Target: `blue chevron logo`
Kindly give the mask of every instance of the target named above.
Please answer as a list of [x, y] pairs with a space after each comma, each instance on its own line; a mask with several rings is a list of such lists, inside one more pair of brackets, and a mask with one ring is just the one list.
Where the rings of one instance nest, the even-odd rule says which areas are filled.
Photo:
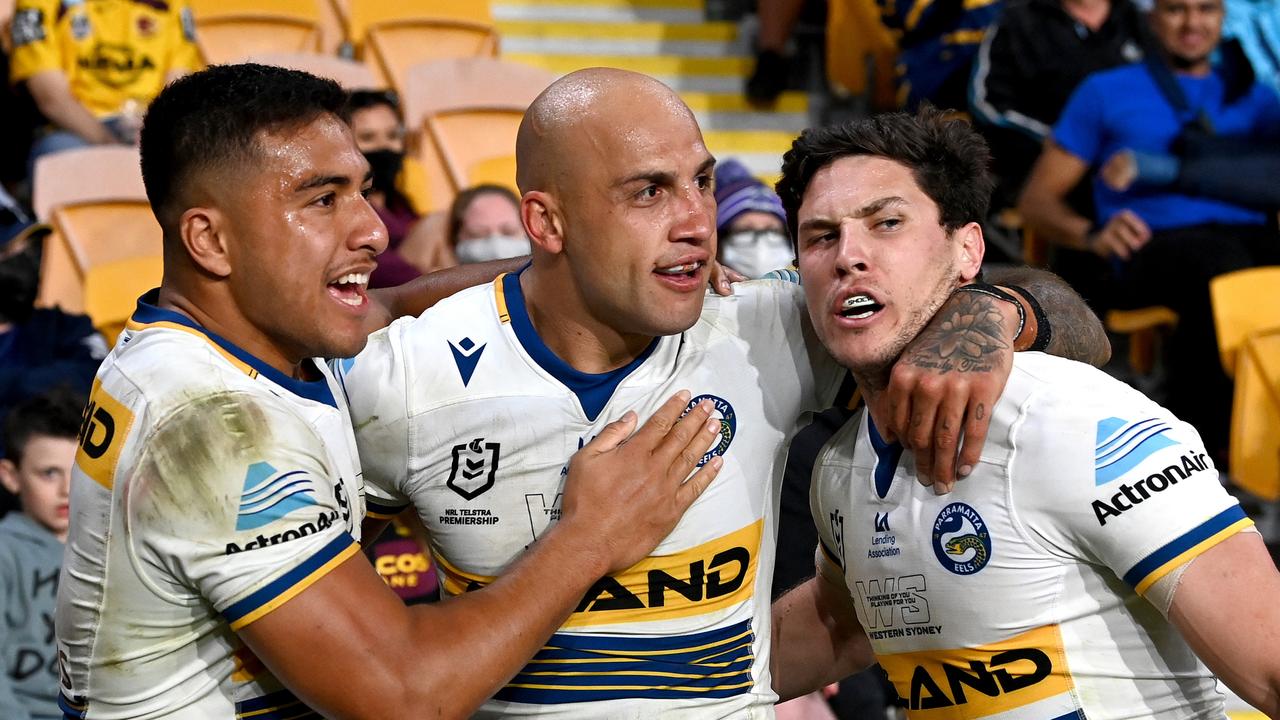
[[464, 386], [468, 385], [486, 345], [478, 345], [467, 336], [457, 342], [449, 341], [450, 348]]
[[1175, 441], [1164, 434], [1172, 428], [1167, 422], [1157, 418], [1150, 418], [1134, 422], [1113, 417], [1098, 421], [1095, 453], [1095, 485], [1099, 486], [1112, 482], [1161, 449], [1176, 445]]
[[312, 479], [302, 471], [278, 472], [270, 463], [258, 462], [248, 467], [240, 501], [235, 529], [239, 531], [255, 529], [269, 524], [300, 508], [316, 505], [315, 490]]

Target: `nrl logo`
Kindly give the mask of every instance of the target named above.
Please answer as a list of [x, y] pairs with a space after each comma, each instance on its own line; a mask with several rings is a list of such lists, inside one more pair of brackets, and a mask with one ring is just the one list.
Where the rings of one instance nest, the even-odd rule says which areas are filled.
[[495, 442], [485, 442], [483, 438], [477, 438], [468, 443], [456, 445], [452, 449], [452, 468], [446, 485], [466, 500], [472, 500], [485, 492], [493, 486], [500, 456], [500, 444]]

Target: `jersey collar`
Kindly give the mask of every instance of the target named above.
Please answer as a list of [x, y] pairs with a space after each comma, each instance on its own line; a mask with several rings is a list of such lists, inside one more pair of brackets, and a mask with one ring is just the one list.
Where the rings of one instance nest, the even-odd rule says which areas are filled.
[[338, 406], [328, 382], [323, 378], [313, 381], [300, 380], [287, 375], [217, 334], [203, 327], [187, 316], [178, 312], [158, 307], [159, 289], [153, 289], [139, 298], [135, 311], [126, 326], [128, 330], [139, 331], [155, 327], [161, 327], [177, 330], [203, 338], [236, 367], [252, 377], [261, 375], [282, 388], [302, 398], [337, 408]]

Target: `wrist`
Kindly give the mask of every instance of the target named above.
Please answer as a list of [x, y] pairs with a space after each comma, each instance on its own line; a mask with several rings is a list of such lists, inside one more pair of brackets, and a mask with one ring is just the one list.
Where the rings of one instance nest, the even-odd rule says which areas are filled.
[[593, 524], [577, 521], [572, 517], [563, 516], [554, 523], [539, 537], [538, 542], [551, 547], [547, 548], [568, 558], [563, 563], [571, 567], [584, 578], [589, 578], [592, 582], [608, 573], [612, 569], [610, 559], [607, 552], [607, 541], [597, 538]]
[[1019, 337], [1015, 341], [1015, 351], [1045, 351], [1052, 339], [1052, 328], [1048, 318], [1042, 307], [1033, 294], [1025, 288], [1015, 285], [1005, 285], [1006, 289], [1019, 300], [1027, 319], [1022, 333], [1026, 338]]
[[1017, 297], [1001, 287], [982, 282], [976, 282], [958, 287], [953, 293], [968, 292], [985, 295], [1002, 301], [1008, 306], [1012, 307], [1014, 314], [1005, 312], [1001, 313], [1010, 329], [1010, 333], [1015, 351], [1023, 349], [1017, 345], [1018, 339], [1026, 334], [1027, 312], [1022, 302]]

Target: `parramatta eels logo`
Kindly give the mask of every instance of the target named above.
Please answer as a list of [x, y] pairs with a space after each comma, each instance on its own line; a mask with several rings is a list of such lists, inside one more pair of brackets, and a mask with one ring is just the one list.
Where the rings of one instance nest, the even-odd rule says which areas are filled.
[[715, 395], [703, 394], [692, 398], [682, 414], [682, 417], [703, 400], [710, 400], [713, 404], [713, 418], [718, 413], [720, 422], [720, 439], [718, 443], [703, 455], [696, 466], [701, 467], [713, 457], [722, 456], [726, 453], [736, 434], [736, 414], [731, 404], [726, 400]]
[[950, 572], [961, 575], [968, 575], [976, 573], [986, 566], [992, 554], [992, 542], [988, 528], [978, 512], [965, 503], [954, 502], [944, 507], [933, 525], [932, 543], [935, 554], [942, 566]]

